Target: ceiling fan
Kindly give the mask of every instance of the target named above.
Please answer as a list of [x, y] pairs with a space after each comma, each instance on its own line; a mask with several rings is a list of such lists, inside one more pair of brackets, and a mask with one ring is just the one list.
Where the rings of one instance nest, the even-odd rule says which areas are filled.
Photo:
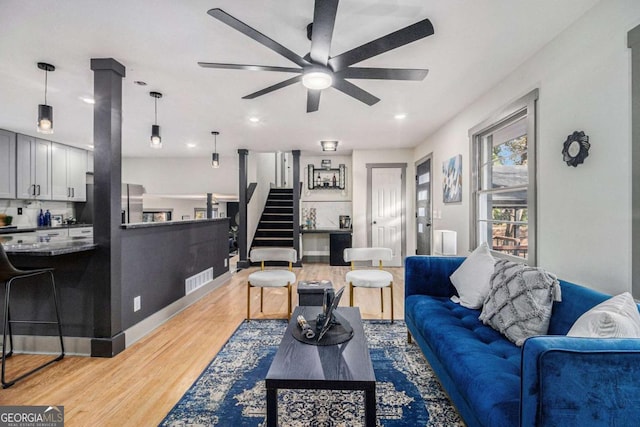
[[209, 10], [208, 14], [293, 62], [300, 68], [288, 67], [198, 62], [200, 66], [205, 68], [234, 69], [294, 73], [298, 75], [243, 97], [243, 99], [253, 99], [299, 82], [307, 88], [307, 113], [318, 110], [322, 90], [332, 87], [370, 106], [381, 100], [377, 97], [348, 81], [347, 79], [368, 79], [421, 81], [426, 77], [428, 69], [379, 68], [353, 67], [352, 65], [399, 47], [434, 34], [434, 29], [429, 19], [425, 19], [336, 56], [330, 57], [330, 50], [337, 10], [339, 0], [315, 0], [313, 23], [308, 27], [311, 43], [310, 53], [302, 57], [217, 7]]

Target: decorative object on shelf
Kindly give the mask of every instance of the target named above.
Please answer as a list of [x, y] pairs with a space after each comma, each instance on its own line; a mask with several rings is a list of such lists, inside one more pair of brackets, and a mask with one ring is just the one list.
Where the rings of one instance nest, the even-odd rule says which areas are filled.
[[323, 140], [325, 141], [321, 141], [322, 151], [337, 151], [337, 149], [338, 141], [332, 140]]
[[217, 131], [212, 131], [211, 134], [214, 135], [214, 151], [212, 154], [212, 161], [211, 166], [214, 168], [219, 168], [220, 163], [219, 162], [219, 154], [217, 151], [217, 136], [221, 133]]
[[155, 114], [155, 118], [154, 125], [152, 125], [152, 129], [151, 133], [150, 144], [151, 148], [159, 149], [162, 148], [162, 143], [160, 133], [160, 127], [157, 123], [157, 100], [163, 96], [162, 93], [153, 91], [149, 95], [154, 98]]
[[307, 165], [308, 170], [307, 181], [307, 187], [309, 190], [324, 189], [345, 190], [346, 186], [346, 167], [344, 164], [340, 164], [338, 168], [326, 168], [316, 169], [312, 164]]
[[38, 113], [37, 132], [45, 134], [53, 134], [53, 107], [47, 104], [48, 72], [52, 72], [55, 71], [55, 66], [42, 62], [38, 62], [37, 65], [39, 69], [45, 71], [45, 83], [44, 104], [39, 104], [38, 109]]
[[443, 203], [450, 203], [461, 202], [462, 198], [462, 155], [460, 154], [450, 158], [448, 161], [443, 162]]
[[589, 154], [588, 152], [590, 148], [589, 137], [582, 131], [575, 131], [570, 135], [569, 135], [563, 144], [563, 148], [562, 152], [564, 161], [570, 166], [577, 167], [578, 164], [582, 164]]

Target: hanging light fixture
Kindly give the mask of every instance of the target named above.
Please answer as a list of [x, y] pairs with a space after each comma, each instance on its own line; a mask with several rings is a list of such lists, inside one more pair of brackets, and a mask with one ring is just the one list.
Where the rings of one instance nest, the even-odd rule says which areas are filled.
[[214, 135], [214, 151], [212, 154], [212, 159], [211, 166], [214, 168], [219, 168], [220, 165], [219, 160], [219, 154], [217, 151], [217, 136], [221, 133], [217, 131], [212, 131], [211, 134]]
[[53, 134], [53, 110], [51, 105], [47, 105], [47, 96], [48, 76], [48, 72], [56, 70], [54, 66], [48, 63], [38, 62], [37, 65], [39, 69], [45, 71], [45, 91], [44, 104], [39, 104], [38, 109], [38, 114], [37, 131], [40, 133], [49, 134]]
[[150, 96], [154, 98], [155, 108], [155, 123], [152, 127], [150, 143], [150, 147], [158, 149], [162, 148], [162, 143], [160, 133], [160, 127], [157, 123], [157, 100], [162, 97], [162, 93], [151, 91]]

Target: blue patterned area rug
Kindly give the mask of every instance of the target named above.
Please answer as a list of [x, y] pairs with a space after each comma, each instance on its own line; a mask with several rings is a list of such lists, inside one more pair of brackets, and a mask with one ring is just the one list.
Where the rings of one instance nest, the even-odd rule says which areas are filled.
[[[253, 320], [240, 326], [210, 364], [160, 424], [166, 426], [265, 426], [266, 394], [264, 380], [287, 325], [285, 320]], [[407, 343], [406, 325], [401, 320], [391, 324], [387, 321], [363, 321], [377, 382], [377, 418], [379, 426], [464, 426], [458, 414], [441, 387], [417, 345]], [[278, 390], [279, 426], [363, 426], [364, 414], [364, 393], [360, 391], [298, 390]]]

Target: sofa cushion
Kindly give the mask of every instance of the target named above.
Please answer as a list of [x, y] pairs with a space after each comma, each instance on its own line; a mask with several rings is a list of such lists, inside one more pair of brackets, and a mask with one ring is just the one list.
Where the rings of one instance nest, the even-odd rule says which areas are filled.
[[625, 292], [609, 299], [589, 310], [579, 317], [567, 334], [568, 336], [592, 338], [640, 338], [640, 314], [632, 296], [629, 292]]
[[[454, 303], [445, 297], [433, 297], [421, 295], [412, 295], [405, 300], [405, 315], [415, 324], [422, 334], [424, 339], [466, 399], [468, 404], [475, 409], [482, 424], [494, 426], [510, 426], [517, 422], [519, 415], [520, 389], [520, 349], [493, 329], [481, 323], [478, 318], [479, 311], [466, 308]], [[501, 387], [495, 387], [496, 382]]]
[[490, 280], [493, 273], [495, 261], [490, 252], [486, 242], [477, 247], [455, 272], [450, 276], [450, 280], [457, 290], [458, 297], [452, 297], [453, 302], [458, 302], [465, 307], [475, 309], [481, 308], [484, 300], [490, 291]]
[[521, 346], [525, 339], [531, 336], [547, 334], [554, 300], [560, 300], [560, 288], [557, 278], [553, 275], [541, 269], [506, 260], [501, 260], [495, 263], [495, 270], [491, 280], [491, 290], [484, 303], [480, 319], [485, 324], [491, 326], [517, 345]]

